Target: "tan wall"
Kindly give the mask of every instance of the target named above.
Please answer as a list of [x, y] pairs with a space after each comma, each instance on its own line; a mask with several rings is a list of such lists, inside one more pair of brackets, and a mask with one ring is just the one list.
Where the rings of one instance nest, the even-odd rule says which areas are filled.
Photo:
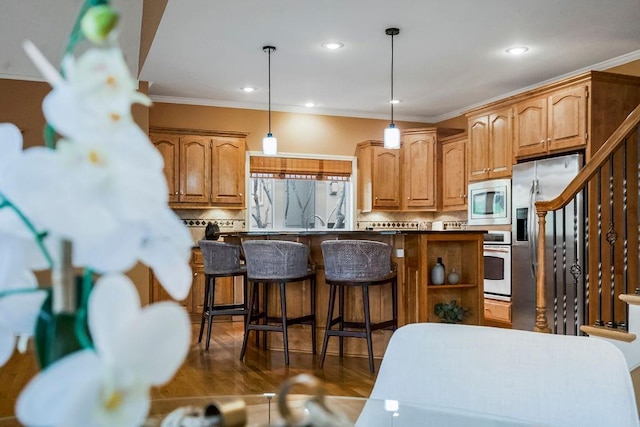
[[0, 79], [0, 123], [9, 122], [15, 124], [23, 131], [24, 147], [40, 145], [43, 145], [43, 132], [45, 121], [41, 107], [42, 101], [45, 95], [50, 91], [50, 87], [47, 83]]
[[[382, 140], [384, 128], [390, 124], [388, 120], [367, 119], [305, 114], [276, 112], [272, 112], [272, 132], [278, 140], [278, 151], [285, 153], [326, 154], [353, 156], [355, 152], [355, 146], [359, 142], [371, 139]], [[186, 128], [212, 130], [250, 132], [247, 141], [249, 151], [262, 151], [262, 139], [268, 131], [268, 115], [267, 111], [163, 103], [158, 103], [150, 108], [150, 126]], [[421, 127], [427, 123], [404, 122], [397, 121], [395, 125], [400, 128]]]

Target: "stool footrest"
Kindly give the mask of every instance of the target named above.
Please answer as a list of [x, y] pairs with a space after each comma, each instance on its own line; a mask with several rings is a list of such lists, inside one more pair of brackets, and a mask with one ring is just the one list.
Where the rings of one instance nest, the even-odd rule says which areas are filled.
[[219, 308], [215, 308], [211, 310], [204, 310], [203, 317], [222, 315], [247, 315], [250, 311], [247, 309], [243, 309], [240, 307], [223, 307]]

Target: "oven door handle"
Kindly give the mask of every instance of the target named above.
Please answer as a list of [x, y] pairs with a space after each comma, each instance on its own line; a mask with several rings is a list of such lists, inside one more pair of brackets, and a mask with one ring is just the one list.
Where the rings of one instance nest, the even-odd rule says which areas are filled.
[[484, 252], [495, 252], [508, 254], [510, 251], [509, 249], [497, 248], [493, 248], [484, 246]]

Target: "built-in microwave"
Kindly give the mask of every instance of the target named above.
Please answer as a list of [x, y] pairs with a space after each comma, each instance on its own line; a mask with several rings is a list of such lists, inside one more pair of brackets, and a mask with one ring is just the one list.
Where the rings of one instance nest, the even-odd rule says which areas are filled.
[[511, 179], [497, 179], [471, 183], [468, 188], [468, 225], [486, 225], [511, 224]]

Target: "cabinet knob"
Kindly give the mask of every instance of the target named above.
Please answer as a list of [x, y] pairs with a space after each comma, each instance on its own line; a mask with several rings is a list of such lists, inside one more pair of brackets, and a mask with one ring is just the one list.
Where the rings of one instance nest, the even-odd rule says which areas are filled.
[[194, 275], [193, 276], [195, 277], [199, 274], [196, 272], [192, 274]]
[[184, 195], [184, 192], [180, 192], [180, 195]]
[[241, 197], [244, 195], [241, 193], [239, 193], [239, 196]]
[[177, 191], [173, 194], [175, 195], [178, 195], [179, 193]]
[[544, 144], [545, 142], [544, 138], [543, 140], [540, 141], [541, 144]]
[[551, 143], [551, 138], [549, 138], [551, 137], [547, 138], [547, 142], [550, 143]]
[[410, 200], [410, 197], [408, 195], [407, 200]]

